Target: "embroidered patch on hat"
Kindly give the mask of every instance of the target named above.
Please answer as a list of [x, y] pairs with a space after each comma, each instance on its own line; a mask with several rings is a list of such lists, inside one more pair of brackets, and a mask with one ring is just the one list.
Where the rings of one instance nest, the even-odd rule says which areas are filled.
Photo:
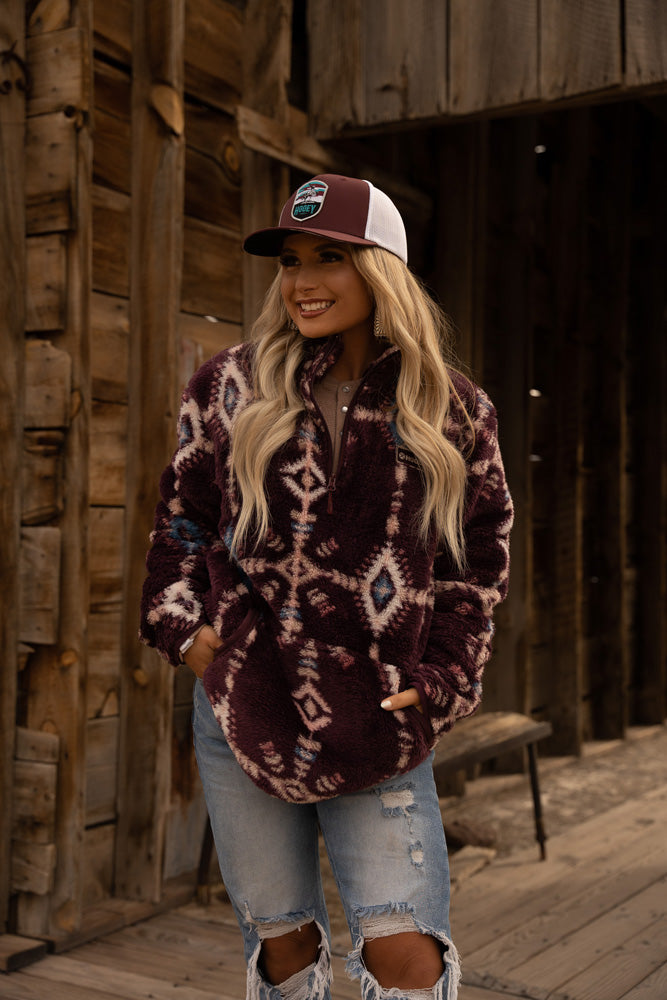
[[328, 188], [327, 184], [320, 181], [313, 180], [304, 184], [297, 190], [291, 212], [291, 217], [297, 221], [309, 219], [318, 214], [322, 207]]

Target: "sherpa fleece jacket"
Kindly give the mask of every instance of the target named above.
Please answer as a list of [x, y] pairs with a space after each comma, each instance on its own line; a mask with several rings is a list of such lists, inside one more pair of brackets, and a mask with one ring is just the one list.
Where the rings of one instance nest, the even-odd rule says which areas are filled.
[[[455, 400], [445, 432], [467, 456], [468, 477], [464, 520], [467, 566], [461, 573], [434, 540], [424, 547], [415, 525], [424, 492], [419, 464], [397, 434], [395, 392], [400, 363], [400, 349], [390, 346], [367, 371], [346, 413], [339, 464], [333, 470], [331, 438], [313, 395], [313, 386], [333, 365], [341, 350], [338, 336], [310, 343], [299, 379], [305, 407], [292, 437], [273, 457], [265, 479], [272, 526], [265, 543], [230, 554], [230, 541], [239, 507], [238, 487], [230, 471], [230, 442], [236, 416], [253, 398], [251, 367], [254, 346], [246, 343], [221, 352], [196, 372], [183, 396], [178, 447], [162, 478], [142, 603], [141, 638], [177, 665], [181, 643], [202, 624], [211, 624], [222, 643], [202, 679], [214, 713], [239, 763], [260, 789], [289, 802], [312, 802], [365, 788], [419, 765], [457, 718], [471, 714], [480, 703], [482, 671], [491, 651], [493, 608], [507, 592], [512, 507], [497, 441], [495, 410], [484, 392], [456, 373], [451, 376], [474, 425], [474, 440]], [[390, 712], [379, 707], [383, 698], [411, 686], [418, 690], [422, 707]]]

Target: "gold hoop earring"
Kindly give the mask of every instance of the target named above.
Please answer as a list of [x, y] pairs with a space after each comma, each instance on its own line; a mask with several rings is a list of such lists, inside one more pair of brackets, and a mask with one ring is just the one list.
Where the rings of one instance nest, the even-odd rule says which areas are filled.
[[374, 317], [373, 330], [374, 338], [381, 339], [383, 335], [383, 332], [378, 314], [376, 310]]

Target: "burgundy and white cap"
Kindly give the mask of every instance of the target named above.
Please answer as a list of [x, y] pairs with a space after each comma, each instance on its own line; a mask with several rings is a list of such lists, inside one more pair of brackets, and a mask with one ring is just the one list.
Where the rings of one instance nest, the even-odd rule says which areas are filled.
[[390, 198], [368, 181], [334, 174], [323, 174], [312, 178], [297, 189], [283, 207], [278, 226], [253, 232], [245, 240], [243, 246], [248, 253], [261, 256], [279, 256], [285, 236], [291, 232], [305, 232], [361, 246], [379, 246], [391, 252], [407, 263], [407, 242], [404, 224], [400, 214]]

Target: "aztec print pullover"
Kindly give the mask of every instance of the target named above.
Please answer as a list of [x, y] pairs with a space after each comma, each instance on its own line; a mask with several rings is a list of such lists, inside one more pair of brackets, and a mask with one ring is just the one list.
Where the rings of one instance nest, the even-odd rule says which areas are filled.
[[[331, 469], [331, 438], [313, 396], [313, 386], [333, 365], [341, 348], [338, 336], [314, 343], [302, 367], [301, 390], [306, 405], [291, 439], [274, 455], [265, 478], [272, 525], [265, 543], [230, 555], [230, 542], [239, 506], [238, 488], [230, 472], [230, 440], [236, 415], [252, 400], [252, 344], [245, 343], [219, 353], [195, 374], [182, 398], [179, 445], [163, 476], [143, 594], [141, 638], [176, 665], [181, 643], [201, 625], [210, 623], [223, 643], [202, 678], [214, 713], [239, 763], [260, 789], [290, 802], [311, 802], [362, 789], [417, 766], [458, 718], [473, 713], [480, 701], [482, 671], [491, 651], [493, 608], [507, 593], [512, 507], [497, 441], [495, 410], [484, 392], [456, 373], [452, 378], [475, 426], [474, 446], [467, 459], [468, 477], [464, 522], [467, 568], [460, 573], [445, 552], [420, 542], [415, 521], [424, 494], [418, 461], [399, 439], [394, 419], [400, 350], [391, 346], [367, 370], [346, 415], [338, 468]], [[423, 713], [413, 707], [391, 713], [379, 707], [384, 698], [412, 685], [419, 691]], [[472, 435], [454, 399], [445, 433], [466, 453]]]

